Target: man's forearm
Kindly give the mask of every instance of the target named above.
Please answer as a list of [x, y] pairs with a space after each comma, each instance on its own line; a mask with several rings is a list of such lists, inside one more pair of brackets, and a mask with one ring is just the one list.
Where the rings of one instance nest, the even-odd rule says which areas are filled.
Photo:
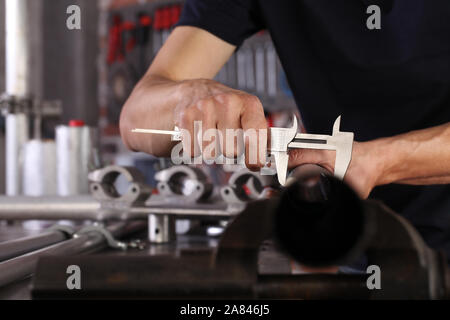
[[376, 160], [379, 173], [376, 185], [382, 185], [392, 183], [417, 184], [423, 185], [430, 184], [441, 184], [450, 183], [450, 122], [443, 125], [427, 129], [412, 132], [388, 138], [379, 139], [365, 143], [368, 149]]

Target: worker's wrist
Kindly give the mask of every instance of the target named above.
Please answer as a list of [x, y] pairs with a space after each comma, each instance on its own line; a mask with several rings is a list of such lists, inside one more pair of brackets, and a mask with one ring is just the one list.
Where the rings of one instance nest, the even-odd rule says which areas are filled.
[[345, 181], [363, 198], [367, 198], [374, 187], [380, 184], [381, 176], [383, 171], [384, 163], [384, 159], [378, 155], [378, 143], [374, 141], [367, 142], [354, 142], [351, 162], [345, 178]]
[[368, 154], [372, 163], [372, 170], [374, 170], [374, 187], [393, 183], [400, 180], [400, 168], [405, 161], [405, 158], [402, 145], [397, 142], [394, 138], [382, 138], [364, 143]]

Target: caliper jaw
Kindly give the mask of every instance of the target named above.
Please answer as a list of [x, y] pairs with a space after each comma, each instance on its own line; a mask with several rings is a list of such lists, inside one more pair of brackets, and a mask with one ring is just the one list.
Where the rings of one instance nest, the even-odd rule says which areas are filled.
[[343, 181], [349, 166], [352, 159], [352, 154], [354, 138], [354, 133], [350, 132], [341, 132], [340, 129], [341, 117], [339, 117], [335, 122], [333, 129], [333, 135], [329, 138], [328, 143], [329, 145], [334, 146], [334, 150], [336, 150], [335, 168], [334, 173], [335, 177]]
[[294, 115], [293, 120], [293, 124], [291, 128], [270, 128], [270, 154], [274, 157], [277, 175], [280, 184], [284, 186], [286, 182], [287, 173], [288, 169], [288, 160], [289, 162], [288, 147], [289, 143], [295, 139], [297, 132], [298, 125], [296, 117]]
[[333, 132], [331, 136], [327, 135], [322, 135], [297, 133], [297, 120], [294, 115], [294, 122], [292, 128], [271, 128], [271, 145], [270, 152], [274, 159], [279, 182], [283, 186], [285, 185], [288, 168], [289, 155], [288, 154], [288, 149], [305, 149], [336, 150], [336, 155], [334, 175], [339, 179], [343, 180], [351, 161], [354, 138], [354, 133], [348, 132], [340, 132], [341, 117], [338, 117], [333, 126]]

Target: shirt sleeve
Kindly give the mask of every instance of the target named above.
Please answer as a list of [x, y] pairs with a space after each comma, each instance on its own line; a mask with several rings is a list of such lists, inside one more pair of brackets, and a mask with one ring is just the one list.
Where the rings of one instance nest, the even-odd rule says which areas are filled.
[[229, 43], [236, 46], [240, 46], [245, 39], [266, 28], [265, 27], [261, 18], [259, 7], [256, 0], [186, 0], [182, 14], [177, 26], [194, 26], [205, 30], [211, 33]]

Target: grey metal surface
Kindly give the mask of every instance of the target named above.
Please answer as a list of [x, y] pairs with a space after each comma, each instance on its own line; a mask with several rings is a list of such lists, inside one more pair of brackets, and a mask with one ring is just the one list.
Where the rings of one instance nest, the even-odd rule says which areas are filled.
[[39, 235], [41, 231], [34, 229], [24, 228], [22, 223], [18, 222], [10, 222], [2, 220], [1, 222], [0, 220], [0, 243], [20, 238], [28, 237], [32, 236]]
[[6, 286], [2, 288], [0, 288], [0, 300], [19, 301], [27, 300], [31, 300], [31, 294], [30, 290], [31, 282], [31, 278], [28, 278]]
[[84, 220], [99, 216], [100, 203], [89, 196], [59, 197], [55, 196], [39, 197], [28, 197], [24, 196], [12, 197], [2, 196], [0, 199], [0, 219], [11, 220], [48, 220], [69, 219]]
[[38, 259], [42, 256], [46, 255], [63, 254], [71, 254], [80, 253], [89, 249], [98, 246], [104, 241], [102, 235], [98, 233], [93, 233], [91, 234], [87, 234], [74, 239], [72, 239], [61, 244], [57, 244], [50, 247], [26, 254], [22, 256], [0, 263], [0, 287], [10, 284], [30, 276], [33, 272]]
[[[178, 235], [177, 242], [161, 244], [152, 244], [148, 243], [145, 250], [120, 251], [107, 248], [93, 254], [93, 256], [99, 254], [111, 256], [125, 256], [123, 257], [134, 256], [147, 257], [154, 256], [173, 255], [177, 256], [183, 254], [203, 254], [217, 246], [217, 238], [203, 236], [200, 231], [199, 234], [185, 236], [187, 235]], [[0, 300], [31, 300], [30, 290], [31, 278], [29, 278], [1, 287], [0, 288]], [[25, 230], [20, 226], [4, 226], [0, 228], [0, 241], [29, 234], [29, 231]]]
[[58, 243], [67, 239], [67, 235], [63, 232], [59, 231], [51, 231], [49, 232], [45, 232], [41, 234], [36, 236], [32, 236], [8, 241], [0, 243], [0, 262], [43, 248], [54, 244]]
[[[421, 268], [436, 276], [442, 272], [427, 264], [436, 257], [427, 256], [420, 239], [416, 239], [410, 226], [403, 225], [407, 230], [397, 230], [399, 224], [387, 216], [383, 218], [388, 212], [378, 211], [380, 238], [374, 239], [374, 245], [386, 248], [374, 255], [373, 263], [382, 263], [383, 275], [383, 289], [378, 297], [366, 288], [366, 275], [305, 274], [293, 276], [289, 258], [277, 252], [272, 252], [273, 248], [271, 244], [262, 244], [257, 269], [247, 264], [258, 276], [252, 291], [248, 291], [248, 273], [242, 273], [241, 267], [245, 266], [251, 248], [257, 245], [257, 239], [264, 239], [264, 229], [272, 224], [271, 220], [261, 219], [260, 213], [268, 206], [266, 202], [255, 206], [251, 212], [247, 212], [245, 221], [241, 221], [241, 227], [235, 225], [234, 232], [225, 237], [229, 241], [221, 242], [222, 249], [226, 249], [223, 269], [224, 273], [211, 273], [207, 266], [210, 261], [212, 250], [215, 246], [214, 239], [203, 237], [195, 238], [189, 237], [192, 241], [186, 242], [187, 236], [181, 236], [176, 243], [151, 245], [145, 251], [118, 252], [110, 251], [87, 257], [49, 258], [41, 261], [40, 266], [41, 273], [37, 275], [34, 282], [39, 298], [45, 297], [74, 298], [76, 294], [65, 289], [66, 273], [61, 274], [68, 264], [79, 264], [89, 279], [96, 279], [86, 282], [83, 293], [87, 299], [93, 291], [95, 295], [101, 293], [108, 297], [122, 298], [139, 297], [201, 297], [210, 299], [217, 296], [223, 288], [225, 294], [246, 293], [245, 297], [300, 299], [320, 299], [324, 298], [345, 299], [420, 297], [432, 298], [441, 297], [439, 288], [434, 289], [430, 287], [430, 292], [439, 292], [439, 295], [430, 295], [424, 287], [424, 277], [416, 271], [415, 252], [421, 257]], [[26, 299], [28, 294], [28, 282], [20, 282], [0, 289], [0, 297]], [[115, 282], [118, 270], [124, 275], [120, 283]], [[411, 239], [419, 251], [404, 250], [411, 245]], [[409, 240], [403, 238], [405, 231], [414, 236]], [[234, 278], [229, 275], [241, 273], [242, 277]], [[262, 228], [262, 237], [257, 235]], [[396, 286], [398, 290], [392, 291]]]
[[[107, 246], [107, 240], [102, 233], [95, 231], [81, 234], [71, 239], [58, 244], [20, 256], [16, 258], [0, 263], [0, 287], [10, 284], [23, 279], [31, 275], [34, 271], [38, 258], [49, 255], [69, 255], [93, 252], [103, 249]], [[122, 222], [109, 226], [107, 229], [114, 237], [119, 238], [141, 230], [147, 225], [142, 222], [134, 222], [128, 223]]]
[[5, 6], [6, 46], [5, 44], [6, 54], [6, 91], [8, 94], [22, 98], [30, 95], [30, 89], [29, 85], [30, 71], [29, 67], [31, 56], [29, 41], [30, 37], [28, 30], [28, 24], [31, 14], [30, 9], [26, 0], [7, 0]]

